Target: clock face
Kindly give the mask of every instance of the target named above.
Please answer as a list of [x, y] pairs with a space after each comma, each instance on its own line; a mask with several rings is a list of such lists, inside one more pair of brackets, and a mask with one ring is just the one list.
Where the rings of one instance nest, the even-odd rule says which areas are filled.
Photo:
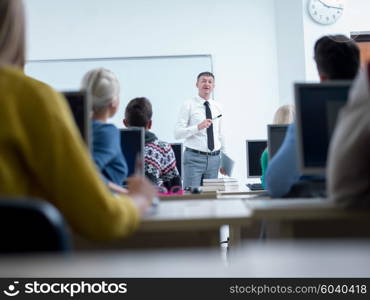
[[312, 18], [317, 22], [324, 25], [329, 25], [334, 23], [342, 16], [344, 8], [344, 0], [310, 0], [308, 4], [308, 10]]

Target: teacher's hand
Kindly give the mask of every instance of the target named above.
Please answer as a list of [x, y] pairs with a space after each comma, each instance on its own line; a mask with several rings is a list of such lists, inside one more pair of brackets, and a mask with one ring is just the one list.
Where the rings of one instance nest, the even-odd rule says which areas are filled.
[[227, 175], [226, 170], [224, 168], [220, 168], [220, 170], [219, 170], [222, 175]]
[[212, 120], [208, 119], [207, 119], [202, 122], [198, 124], [198, 130], [200, 130], [208, 128], [212, 125]]

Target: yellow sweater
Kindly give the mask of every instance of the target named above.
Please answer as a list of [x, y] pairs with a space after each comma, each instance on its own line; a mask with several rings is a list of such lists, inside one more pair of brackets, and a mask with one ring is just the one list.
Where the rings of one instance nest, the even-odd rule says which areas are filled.
[[40, 197], [50, 202], [60, 210], [71, 227], [81, 235], [94, 240], [104, 240], [122, 237], [133, 231], [138, 224], [139, 218], [138, 211], [129, 197], [113, 196], [101, 180], [75, 125], [68, 106], [64, 98], [48, 86], [24, 75], [21, 71], [8, 67], [0, 67], [0, 195], [26, 195]]

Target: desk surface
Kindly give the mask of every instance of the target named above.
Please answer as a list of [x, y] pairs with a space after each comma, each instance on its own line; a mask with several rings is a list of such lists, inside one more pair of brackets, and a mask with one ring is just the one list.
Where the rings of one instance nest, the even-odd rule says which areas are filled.
[[0, 277], [140, 277], [232, 277], [238, 278], [249, 277], [370, 277], [370, 240], [359, 241], [347, 240], [330, 242], [321, 240], [306, 242], [284, 242], [246, 243], [230, 257], [228, 267], [222, 260], [218, 251], [208, 249], [188, 250], [144, 250], [112, 252], [84, 253], [77, 253], [66, 256], [0, 256]]
[[143, 218], [139, 231], [146, 231], [144, 232], [163, 230], [177, 230], [181, 228], [188, 229], [211, 228], [218, 227], [225, 224], [233, 225], [234, 224], [243, 224], [251, 215], [250, 209], [248, 209], [243, 201], [238, 199], [227, 200], [211, 199], [189, 201], [185, 200], [163, 201], [160, 202], [157, 212], [151, 216], [147, 216]]
[[142, 220], [140, 226], [135, 234], [128, 238], [110, 243], [101, 243], [88, 241], [78, 236], [74, 235], [74, 242], [75, 248], [79, 250], [106, 249], [144, 248], [171, 247], [198, 247], [202, 246], [219, 247], [220, 239], [220, 227], [228, 224], [230, 228], [231, 244], [237, 245], [240, 241], [239, 231], [242, 226], [247, 226], [252, 212], [247, 208], [242, 200], [235, 199], [229, 200], [219, 200], [215, 199], [211, 200], [204, 199], [191, 201], [185, 200], [161, 201], [153, 215], [145, 216]]
[[354, 219], [363, 218], [369, 218], [370, 214], [370, 210], [356, 210], [343, 208], [339, 207], [334, 203], [325, 198], [302, 198], [270, 199], [256, 199], [251, 200], [249, 199], [244, 200], [246, 207], [253, 212], [252, 213], [253, 218], [269, 220], [270, 219], [288, 220], [297, 219], [308, 219], [331, 218], [356, 218]]
[[158, 197], [163, 201], [172, 200], [191, 200], [210, 199], [214, 199], [219, 198], [223, 199], [230, 198], [242, 198], [247, 197], [253, 195], [267, 195], [267, 190], [261, 190], [253, 191], [248, 188], [243, 186], [239, 186], [239, 189], [235, 191], [217, 191], [204, 192], [197, 194], [191, 194], [190, 192], [186, 192], [182, 195], [162, 195]]

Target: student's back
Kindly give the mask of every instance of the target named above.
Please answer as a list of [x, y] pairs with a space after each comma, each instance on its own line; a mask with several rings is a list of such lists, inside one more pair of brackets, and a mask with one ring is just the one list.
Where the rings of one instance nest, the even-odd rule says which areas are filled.
[[355, 82], [352, 89], [348, 103], [341, 111], [333, 137], [329, 148], [328, 177], [328, 186], [330, 198], [342, 206], [363, 207], [370, 208], [370, 154], [369, 156], [370, 143], [370, 78], [369, 74], [370, 64], [368, 68], [361, 73]]
[[39, 197], [51, 202], [61, 211], [70, 225], [81, 234], [93, 239], [104, 239], [122, 236], [132, 231], [136, 226], [139, 216], [135, 207], [128, 197], [119, 200], [111, 194], [101, 181], [93, 164], [90, 160], [85, 146], [77, 131], [71, 115], [65, 102], [61, 95], [42, 83], [25, 76], [22, 72], [12, 68], [2, 67], [0, 71], [0, 119], [2, 124], [0, 128], [0, 195], [20, 196], [27, 195]]
[[122, 153], [119, 130], [112, 124], [108, 123], [109, 118], [113, 117], [117, 111], [120, 103], [119, 95], [120, 87], [118, 79], [113, 72], [104, 68], [97, 68], [91, 70], [85, 74], [82, 83], [82, 88], [86, 93], [86, 95], [91, 102], [92, 108], [92, 129], [93, 135], [92, 152], [92, 156], [105, 181], [113, 183], [119, 186], [127, 179], [128, 169], [126, 161]]
[[[316, 43], [314, 49], [315, 60], [319, 75], [320, 81], [337, 80], [353, 80], [358, 72], [360, 59], [358, 46], [343, 35], [336, 35], [332, 36], [325, 36], [319, 39]], [[275, 198], [286, 196], [292, 191], [293, 186], [297, 184], [303, 178], [298, 168], [296, 138], [296, 126], [294, 122], [289, 127], [282, 145], [269, 164], [266, 174], [266, 187], [271, 196]], [[295, 196], [301, 193], [296, 191], [292, 194]], [[298, 185], [298, 190], [302, 189]]]
[[145, 168], [145, 174], [147, 178], [151, 180], [156, 186], [163, 186], [167, 188], [165, 189], [171, 190], [172, 187], [177, 186], [181, 186], [181, 179], [178, 171], [176, 165], [176, 158], [173, 150], [170, 144], [160, 140], [150, 131], [145, 131], [145, 146], [144, 150]]
[[[277, 124], [275, 125], [284, 124], [289, 124], [293, 122], [295, 118], [295, 109], [294, 105], [287, 104], [282, 106], [278, 108], [274, 115], [273, 122], [272, 124]], [[261, 155], [260, 161], [261, 165], [262, 174], [261, 178], [261, 182], [264, 189], [265, 187], [265, 176], [268, 164], [268, 159], [269, 155], [267, 147]]]
[[141, 127], [145, 127], [145, 147], [144, 151], [145, 163], [145, 175], [157, 186], [165, 187], [168, 190], [176, 186], [181, 186], [181, 179], [176, 166], [176, 159], [172, 147], [168, 143], [158, 140], [155, 134], [149, 131], [152, 125], [152, 106], [150, 102], [147, 98], [135, 98], [129, 102], [125, 110], [125, 114], [124, 125], [128, 127], [130, 126]]
[[143, 178], [138, 177], [131, 179], [130, 195], [114, 196], [102, 182], [73, 121], [72, 115], [63, 97], [45, 84], [24, 75], [22, 69], [24, 64], [25, 46], [23, 7], [21, 0], [0, 0], [0, 144], [0, 195], [13, 196], [32, 196], [39, 197], [54, 204], [61, 212], [72, 229], [87, 238], [101, 240], [123, 237], [133, 231], [138, 224], [139, 214], [144, 212], [148, 207], [151, 199], [154, 195], [154, 188]]

